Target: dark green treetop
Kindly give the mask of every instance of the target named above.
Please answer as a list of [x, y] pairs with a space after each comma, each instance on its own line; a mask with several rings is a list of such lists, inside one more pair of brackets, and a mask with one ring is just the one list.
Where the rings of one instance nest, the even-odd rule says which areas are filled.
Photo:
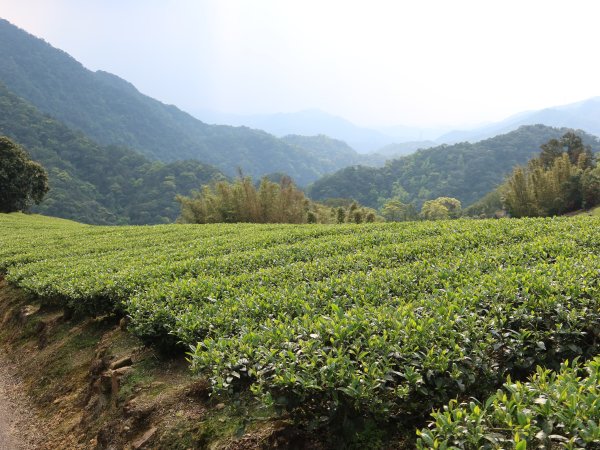
[[4, 136], [0, 136], [0, 212], [5, 213], [27, 210], [33, 204], [40, 204], [49, 189], [47, 172], [41, 164], [31, 160], [29, 154], [21, 147]]

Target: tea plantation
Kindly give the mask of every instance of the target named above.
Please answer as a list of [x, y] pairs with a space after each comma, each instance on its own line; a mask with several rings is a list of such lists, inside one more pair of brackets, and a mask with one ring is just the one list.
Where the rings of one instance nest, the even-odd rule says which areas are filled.
[[57, 303], [79, 315], [116, 313], [130, 316], [130, 331], [165, 351], [187, 351], [192, 371], [210, 378], [215, 396], [249, 392], [267, 405], [327, 420], [350, 416], [367, 416], [382, 422], [432, 423], [418, 432], [420, 448], [518, 448], [543, 445], [553, 448], [597, 448], [600, 442], [598, 377], [600, 336], [600, 217], [585, 216], [546, 219], [454, 221], [347, 225], [253, 225], [249, 224], [171, 225], [144, 227], [93, 227], [56, 219], [16, 214], [0, 216], [0, 269], [11, 282], [51, 303]]

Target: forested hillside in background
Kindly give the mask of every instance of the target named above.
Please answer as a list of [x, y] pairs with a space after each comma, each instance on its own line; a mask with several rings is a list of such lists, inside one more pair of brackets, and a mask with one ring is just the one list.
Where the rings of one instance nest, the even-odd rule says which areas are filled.
[[127, 148], [112, 146], [104, 147], [39, 111], [22, 99], [11, 93], [0, 82], [0, 135], [5, 135], [26, 148], [33, 159], [43, 164], [48, 171], [51, 189], [43, 203], [33, 210], [49, 215], [77, 220], [85, 223], [104, 224], [128, 223], [137, 224], [172, 222], [179, 214], [179, 206], [174, 197], [179, 194], [187, 194], [214, 179], [223, 179], [224, 175], [215, 168], [195, 161], [181, 161], [169, 163], [154, 161]]
[[[552, 139], [559, 139], [567, 130], [538, 125], [522, 127], [515, 131], [473, 144], [465, 142], [449, 146], [445, 145], [419, 151], [414, 154], [387, 162], [383, 168], [374, 168], [361, 166], [349, 167], [324, 177], [313, 184], [309, 189], [309, 196], [316, 200], [334, 197], [345, 197], [352, 198], [367, 206], [379, 207], [384, 199], [397, 198], [406, 203], [414, 201], [418, 205], [429, 199], [444, 196], [457, 198], [466, 206], [470, 205], [498, 186], [512, 170], [514, 166], [524, 164], [540, 151], [540, 145]], [[591, 146], [596, 153], [600, 147], [599, 139], [580, 131], [584, 144]]]
[[[229, 175], [235, 175], [239, 166], [247, 175], [256, 177], [275, 172], [283, 172], [289, 175], [300, 185], [305, 185], [328, 173], [353, 163], [344, 156], [319, 155], [283, 141], [263, 131], [242, 127], [208, 125], [171, 105], [166, 105], [139, 92], [134, 86], [114, 75], [102, 71], [92, 72], [66, 53], [31, 35], [0, 18], [0, 79], [10, 90], [44, 112], [51, 115], [72, 128], [80, 130], [100, 144], [125, 146], [139, 151], [151, 158], [167, 162], [188, 159], [194, 159], [216, 166]], [[331, 160], [328, 165], [323, 165], [323, 158]]]
[[377, 153], [362, 154], [357, 152], [345, 142], [340, 140], [334, 139], [325, 135], [308, 136], [296, 135], [288, 135], [281, 138], [287, 144], [301, 148], [317, 161], [323, 173], [331, 173], [343, 167], [360, 164], [375, 167], [384, 165], [389, 156]]

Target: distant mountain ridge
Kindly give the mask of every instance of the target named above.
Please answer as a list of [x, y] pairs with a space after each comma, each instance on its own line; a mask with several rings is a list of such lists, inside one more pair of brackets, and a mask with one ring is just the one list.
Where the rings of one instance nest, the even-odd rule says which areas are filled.
[[392, 126], [372, 128], [360, 127], [347, 120], [319, 110], [307, 110], [294, 113], [283, 113], [256, 115], [240, 115], [210, 112], [205, 110], [196, 112], [197, 116], [208, 121], [219, 122], [235, 125], [244, 125], [263, 129], [277, 136], [283, 136], [288, 134], [303, 135], [318, 135], [323, 134], [347, 143], [361, 153], [374, 153], [394, 157], [410, 154], [417, 150], [444, 144], [451, 144], [461, 142], [476, 142], [513, 131], [524, 125], [544, 124], [548, 126], [580, 129], [594, 135], [600, 136], [600, 97], [595, 97], [579, 102], [537, 110], [518, 113], [503, 120], [463, 130], [459, 129], [455, 130], [401, 126]]
[[202, 120], [213, 123], [225, 123], [236, 126], [247, 126], [264, 130], [276, 136], [281, 137], [288, 135], [303, 135], [307, 136], [326, 135], [334, 139], [343, 141], [360, 153], [366, 153], [374, 151], [383, 146], [390, 144], [394, 139], [390, 136], [376, 130], [358, 126], [347, 120], [327, 113], [317, 109], [312, 109], [289, 113], [282, 113], [255, 115], [242, 115], [218, 113], [210, 111], [199, 111], [194, 114]]
[[579, 102], [532, 111], [519, 113], [501, 121], [469, 130], [454, 130], [439, 137], [436, 141], [440, 143], [475, 142], [512, 131], [524, 125], [542, 124], [554, 127], [564, 127], [582, 130], [593, 135], [600, 136], [600, 97], [594, 97]]
[[[467, 206], [478, 200], [501, 183], [516, 165], [524, 164], [532, 157], [540, 152], [540, 145], [553, 138], [558, 138], [569, 130], [537, 125], [521, 127], [517, 130], [472, 144], [467, 142], [424, 149], [410, 155], [389, 161], [381, 168], [358, 166], [345, 168], [333, 174], [325, 176], [309, 187], [309, 194], [315, 201], [331, 197], [341, 197], [352, 198], [367, 206], [378, 207], [386, 198], [397, 197], [406, 202], [414, 202], [418, 206], [425, 201], [441, 196], [455, 197]], [[590, 145], [596, 153], [600, 148], [600, 140], [595, 136], [579, 131], [586, 145]]]
[[[70, 127], [81, 131], [101, 144], [128, 146], [151, 158], [167, 162], [186, 159], [195, 159], [216, 166], [229, 175], [235, 175], [239, 167], [246, 174], [256, 177], [273, 172], [285, 172], [303, 186], [326, 173], [318, 160], [306, 150], [289, 144], [263, 131], [248, 128], [206, 124], [173, 106], [164, 104], [140, 93], [132, 84], [104, 71], [92, 72], [64, 52], [16, 27], [5, 20], [0, 19], [0, 80], [13, 92], [44, 112], [53, 116]], [[333, 163], [334, 170], [348, 165], [346, 160]]]

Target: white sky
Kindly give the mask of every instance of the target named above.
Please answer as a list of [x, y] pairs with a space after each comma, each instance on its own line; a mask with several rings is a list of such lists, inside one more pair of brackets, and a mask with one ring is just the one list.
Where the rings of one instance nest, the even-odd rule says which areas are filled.
[[577, 0], [405, 0], [0, 0], [0, 16], [72, 55], [90, 69], [102, 69], [124, 77], [144, 93], [187, 110], [209, 109], [240, 114], [287, 112], [316, 108], [344, 117], [362, 125], [458, 126], [501, 119], [517, 112], [568, 103], [600, 95], [599, 17], [600, 2]]

